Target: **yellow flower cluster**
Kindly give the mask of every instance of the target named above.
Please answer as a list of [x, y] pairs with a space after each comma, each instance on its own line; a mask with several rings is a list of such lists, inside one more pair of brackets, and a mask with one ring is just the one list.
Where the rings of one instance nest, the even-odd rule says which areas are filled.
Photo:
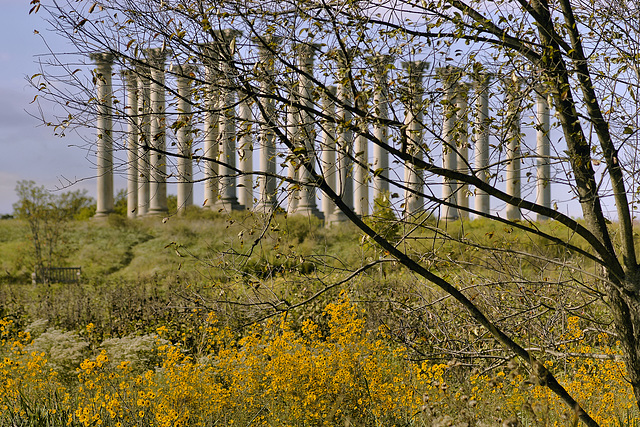
[[[434, 384], [441, 380], [446, 366], [425, 363], [418, 365], [407, 362], [404, 350], [391, 344], [382, 332], [372, 333], [365, 331], [362, 312], [344, 295], [340, 300], [327, 306], [328, 332], [322, 334], [320, 326], [306, 320], [300, 332], [295, 332], [285, 320], [275, 320], [257, 325], [239, 341], [234, 341], [229, 330], [217, 327], [217, 319], [211, 314], [201, 332], [208, 351], [196, 360], [183, 352], [180, 345], [158, 345], [162, 365], [142, 373], [134, 371], [129, 362], [111, 363], [104, 351], [93, 359], [82, 361], [77, 371], [77, 384], [63, 385], [46, 372], [46, 360], [37, 355], [20, 355], [4, 360], [8, 367], [21, 357], [29, 363], [21, 365], [20, 372], [3, 369], [1, 383], [5, 404], [20, 409], [20, 393], [63, 395], [67, 425], [151, 426], [266, 425], [282, 426], [351, 424], [358, 425], [406, 425], [419, 412], [425, 395], [431, 393], [436, 400], [441, 392]], [[49, 389], [38, 392], [38, 383], [48, 384]], [[16, 391], [13, 395], [6, 395], [10, 388]]]
[[[114, 362], [103, 351], [94, 358], [79, 362], [75, 377], [64, 379], [51, 369], [44, 353], [28, 352], [29, 334], [17, 332], [10, 321], [0, 321], [0, 355], [0, 424], [21, 425], [37, 419], [50, 425], [87, 426], [152, 426], [165, 427], [227, 425], [329, 426], [334, 425], [423, 425], [460, 416], [468, 420], [484, 420], [490, 407], [493, 418], [516, 414], [527, 425], [569, 425], [576, 417], [548, 389], [537, 383], [523, 364], [514, 360], [502, 371], [491, 374], [464, 374], [465, 379], [456, 378], [456, 364], [410, 363], [403, 347], [394, 345], [383, 328], [376, 332], [366, 331], [363, 312], [344, 295], [324, 309], [328, 322], [325, 328], [306, 320], [298, 332], [284, 319], [275, 319], [255, 326], [236, 342], [228, 329], [220, 327], [214, 314], [210, 314], [198, 333], [204, 350], [197, 358], [186, 353], [181, 345], [169, 345], [160, 337], [168, 332], [162, 327], [158, 329], [157, 349], [159, 365], [142, 372], [130, 361]], [[545, 363], [567, 389], [602, 426], [615, 425], [637, 416], [633, 392], [624, 379], [624, 364], [619, 359], [618, 344], [602, 333], [588, 341], [580, 328], [578, 318], [569, 319], [564, 348], [558, 349], [570, 356]], [[594, 353], [612, 358], [593, 358]]]
[[[619, 342], [611, 343], [610, 337], [603, 333], [598, 334], [593, 344], [589, 344], [579, 324], [579, 317], [568, 318], [567, 332], [564, 337], [567, 343], [558, 349], [568, 356], [558, 361], [545, 360], [545, 367], [552, 371], [561, 384], [601, 426], [618, 426], [638, 417], [634, 392], [625, 378], [625, 365], [620, 356]], [[538, 382], [530, 372], [516, 363], [504, 370], [492, 375], [473, 375], [470, 380], [472, 385], [471, 398], [475, 400], [489, 400], [502, 402], [502, 408], [506, 413], [518, 412], [535, 422], [563, 426], [575, 421], [576, 415], [554, 394], [546, 387]]]

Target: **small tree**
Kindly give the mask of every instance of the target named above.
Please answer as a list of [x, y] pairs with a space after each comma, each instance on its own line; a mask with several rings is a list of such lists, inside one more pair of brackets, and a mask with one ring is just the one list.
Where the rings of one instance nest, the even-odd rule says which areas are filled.
[[81, 191], [67, 192], [57, 195], [50, 192], [43, 186], [37, 186], [34, 181], [20, 180], [15, 187], [19, 200], [13, 205], [15, 218], [24, 220], [28, 224], [32, 245], [34, 265], [36, 269], [44, 267], [50, 267], [60, 261], [60, 247], [67, 222], [72, 219], [83, 216], [86, 212], [91, 210], [93, 205], [93, 199], [86, 196], [86, 190]]
[[382, 192], [374, 199], [372, 215], [365, 219], [365, 222], [377, 233], [386, 239], [391, 242], [396, 242], [400, 240], [401, 224], [393, 207], [391, 200], [392, 196], [389, 191]]

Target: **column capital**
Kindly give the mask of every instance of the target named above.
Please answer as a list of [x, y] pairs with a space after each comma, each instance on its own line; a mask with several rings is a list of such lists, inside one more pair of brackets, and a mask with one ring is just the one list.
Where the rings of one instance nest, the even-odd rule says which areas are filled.
[[312, 60], [323, 45], [319, 43], [315, 43], [297, 43], [293, 46], [300, 58], [306, 59], [310, 58]]
[[403, 61], [402, 64], [403, 68], [407, 71], [408, 76], [410, 80], [417, 80], [421, 78], [424, 71], [429, 69], [431, 63], [427, 61]]
[[373, 54], [375, 55], [368, 56], [364, 58], [367, 63], [372, 66], [378, 79], [382, 78], [383, 75], [387, 73], [390, 67], [393, 63], [395, 59], [394, 55], [386, 54]]
[[148, 64], [140, 63], [139, 62], [136, 66], [135, 71], [137, 73], [141, 80], [146, 80], [148, 84], [148, 80], [150, 77], [150, 68]]
[[94, 52], [96, 53], [91, 53], [89, 54], [89, 58], [96, 63], [99, 67], [102, 66], [109, 66], [113, 64], [114, 59], [114, 55], [112, 53], [98, 52]]
[[326, 86], [326, 90], [324, 91], [323, 92], [323, 96], [327, 96], [329, 94], [335, 97], [337, 93], [337, 87], [334, 85], [328, 85], [330, 86]]
[[121, 70], [120, 73], [123, 78], [125, 81], [126, 86], [128, 91], [133, 91], [137, 90], [138, 84], [138, 77], [139, 77], [137, 72], [133, 70], [128, 69], [126, 70]]
[[198, 65], [192, 64], [171, 64], [169, 68], [170, 72], [175, 75], [178, 80], [183, 79], [192, 80], [195, 75], [199, 69]]
[[462, 98], [467, 99], [469, 90], [472, 85], [470, 83], [464, 82], [460, 82], [460, 81], [456, 83], [454, 87], [456, 91], [456, 95], [459, 97], [464, 97]]
[[138, 76], [138, 72], [134, 70], [130, 69], [122, 69], [124, 70], [120, 70], [120, 74], [127, 82], [132, 81], [136, 81]]
[[462, 78], [463, 72], [461, 68], [449, 65], [442, 67], [437, 67], [435, 70], [436, 74], [436, 78], [446, 84], [452, 85], [458, 82]]
[[365, 91], [364, 90], [362, 91], [358, 91], [358, 92], [354, 98], [354, 104], [357, 108], [362, 109], [364, 110], [370, 98], [369, 94]]
[[421, 87], [422, 83], [423, 74], [425, 70], [430, 66], [430, 63], [425, 61], [406, 61], [402, 62], [402, 67], [406, 70], [408, 81], [408, 90], [416, 96], [420, 96], [422, 92], [423, 88]]
[[154, 48], [150, 48], [143, 51], [146, 58], [149, 63], [149, 65], [153, 64], [154, 65], [159, 65], [164, 66], [166, 59], [167, 55], [169, 52], [161, 47]]
[[236, 38], [242, 36], [242, 31], [228, 28], [227, 29], [215, 30], [213, 32], [215, 40], [207, 44], [215, 51], [213, 57], [219, 60], [224, 60], [224, 53], [231, 57], [237, 52], [236, 43]]
[[552, 86], [545, 83], [541, 83], [539, 82], [534, 85], [534, 89], [537, 95], [547, 97], [551, 95], [552, 95], [552, 90], [553, 90]]
[[494, 74], [492, 73], [481, 70], [477, 67], [474, 67], [474, 70], [470, 74], [471, 78], [477, 86], [487, 86], [494, 77]]
[[206, 42], [198, 44], [201, 55], [203, 55], [202, 61], [204, 65], [208, 67], [212, 65], [216, 62], [220, 60], [218, 45], [214, 42]]
[[342, 49], [335, 48], [328, 51], [327, 53], [329, 57], [335, 60], [337, 64], [340, 69], [345, 69], [349, 67], [356, 56], [360, 53], [360, 49], [354, 47], [350, 48]]
[[213, 33], [216, 38], [219, 39], [219, 42], [230, 42], [237, 37], [241, 36], [243, 33], [239, 30], [228, 28], [226, 29], [214, 30]]
[[257, 46], [260, 58], [264, 58], [272, 55], [274, 50], [282, 43], [283, 37], [269, 34], [262, 36], [255, 36], [251, 39]]
[[469, 75], [474, 82], [478, 85], [488, 85], [491, 80], [494, 76], [494, 73], [488, 72], [485, 68], [483, 64], [477, 62], [473, 64], [473, 68]]
[[523, 79], [514, 72], [510, 74], [512, 75], [502, 77], [501, 80], [505, 90], [505, 95], [509, 98], [514, 99], [512, 98], [516, 98], [520, 95], [521, 89], [521, 82]]

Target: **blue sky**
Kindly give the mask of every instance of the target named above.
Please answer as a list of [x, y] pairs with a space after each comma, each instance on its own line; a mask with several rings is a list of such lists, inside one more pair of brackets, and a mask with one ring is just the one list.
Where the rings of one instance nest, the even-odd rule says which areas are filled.
[[[37, 55], [46, 53], [47, 49], [41, 37], [33, 33], [35, 29], [47, 36], [46, 25], [41, 16], [28, 14], [30, 6], [28, 0], [0, 0], [0, 82], [0, 214], [13, 212], [12, 205], [16, 200], [14, 188], [18, 180], [27, 179], [33, 180], [49, 189], [60, 188], [66, 180], [87, 179], [93, 175], [92, 164], [86, 157], [87, 153], [82, 149], [68, 146], [82, 143], [81, 139], [76, 135], [72, 134], [64, 138], [54, 137], [52, 129], [44, 126], [35, 118], [28, 114], [38, 114], [37, 104], [30, 104], [37, 92], [29, 84], [26, 78], [38, 72]], [[92, 195], [95, 191], [95, 182], [91, 178], [74, 185], [71, 189], [87, 188]], [[65, 46], [64, 41], [49, 34], [47, 40], [53, 48], [63, 50]]]

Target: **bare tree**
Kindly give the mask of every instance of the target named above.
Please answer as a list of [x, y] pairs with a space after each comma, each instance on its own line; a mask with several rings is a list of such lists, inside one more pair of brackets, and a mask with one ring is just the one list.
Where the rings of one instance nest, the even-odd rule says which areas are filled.
[[[143, 69], [163, 70], [163, 63], [151, 61], [153, 47], [175, 64], [200, 65], [191, 78], [193, 147], [203, 147], [214, 131], [221, 141], [228, 122], [216, 120], [220, 127], [206, 125], [209, 117], [224, 117], [243, 102], [253, 105], [252, 123], [256, 138], [255, 149], [268, 151], [271, 164], [248, 172], [230, 161], [223, 143], [217, 152], [194, 149], [194, 159], [219, 173], [203, 177], [210, 183], [227, 182], [246, 173], [257, 177], [262, 196], [257, 196], [269, 219], [284, 200], [313, 201], [316, 190], [333, 203], [334, 211], [324, 213], [326, 222], [348, 220], [392, 258], [419, 277], [437, 286], [511, 355], [521, 357], [538, 379], [576, 410], [586, 425], [597, 425], [528, 348], [554, 345], [542, 332], [531, 346], [521, 335], [522, 327], [561, 314], [544, 299], [552, 297], [546, 272], [552, 268], [556, 300], [567, 311], [579, 299], [582, 307], [604, 298], [626, 358], [628, 378], [640, 403], [640, 272], [636, 258], [633, 222], [637, 201], [638, 71], [636, 61], [638, 25], [626, 2], [606, 4], [564, 0], [552, 3], [543, 0], [507, 2], [457, 1], [336, 2], [292, 1], [276, 2], [185, 0], [58, 2], [46, 5], [33, 0], [34, 10], [46, 9], [50, 26], [73, 43], [78, 54], [111, 53], [117, 65], [163, 86], [169, 100], [184, 98], [169, 82], [185, 75], [173, 66], [165, 83]], [[60, 121], [46, 119], [55, 126], [92, 125], [96, 102], [92, 81], [60, 55], [54, 55], [34, 81], [41, 95], [66, 107], [69, 114]], [[400, 195], [397, 202], [386, 205], [400, 217], [400, 236], [384, 232], [384, 221], [393, 222], [387, 214], [377, 225], [363, 218], [362, 205], [350, 198], [350, 169], [358, 170], [360, 182], [371, 181]], [[559, 248], [557, 257], [522, 246], [503, 250], [499, 244], [466, 238], [464, 230], [469, 214], [489, 220], [501, 229], [525, 231], [531, 239]], [[549, 101], [561, 132], [554, 135], [550, 153], [540, 153], [522, 135], [518, 120], [532, 112], [530, 93]], [[544, 185], [561, 185], [580, 203], [582, 222], [533, 197], [536, 161], [553, 166], [553, 174], [537, 178]], [[390, 156], [390, 163], [370, 161], [354, 148], [354, 138]], [[488, 195], [493, 202], [505, 205], [507, 213], [470, 206], [466, 198]], [[277, 313], [295, 306], [274, 294], [262, 307]], [[253, 244], [227, 257], [226, 267], [241, 261], [261, 242], [256, 237]], [[154, 155], [178, 156], [153, 144], [156, 134], [139, 143]], [[498, 298], [500, 287], [509, 283], [520, 293], [507, 302]], [[533, 214], [553, 220], [559, 227], [547, 232], [533, 221]], [[389, 259], [370, 259], [346, 275], [346, 279]], [[131, 113], [114, 104], [112, 116], [123, 124]], [[178, 113], [171, 103], [161, 114], [168, 124]], [[487, 118], [481, 103], [489, 102], [497, 117]], [[615, 207], [613, 218], [606, 218], [604, 200]], [[329, 164], [322, 150], [334, 150], [336, 160]], [[540, 279], [534, 281], [521, 264], [526, 262]], [[475, 161], [470, 161], [465, 153], [473, 142]], [[213, 94], [226, 94], [222, 102], [210, 102]], [[580, 257], [581, 265], [574, 265], [568, 255]], [[465, 354], [465, 346], [446, 350]], [[542, 122], [535, 120], [530, 127], [540, 130]], [[562, 305], [568, 289], [574, 297]], [[268, 224], [256, 235], [267, 236]], [[389, 76], [381, 90], [381, 76]], [[473, 134], [466, 126], [474, 120]]]

